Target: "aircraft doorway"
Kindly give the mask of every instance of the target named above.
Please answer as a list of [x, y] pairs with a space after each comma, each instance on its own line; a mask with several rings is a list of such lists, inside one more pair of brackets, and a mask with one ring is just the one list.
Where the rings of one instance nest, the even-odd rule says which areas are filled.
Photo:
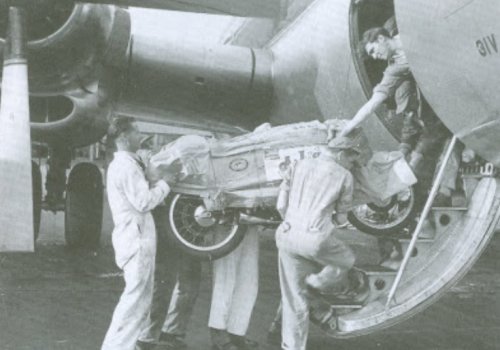
[[[350, 12], [350, 39], [354, 62], [361, 84], [365, 94], [369, 98], [372, 94], [373, 89], [381, 80], [387, 64], [385, 61], [369, 59], [360, 44], [363, 34], [366, 30], [375, 27], [385, 27], [392, 36], [398, 33], [393, 0], [365, 0], [358, 1], [354, 0], [351, 5]], [[396, 108], [394, 99], [389, 99], [376, 113], [378, 117], [391, 134], [399, 141], [401, 135], [402, 121], [395, 117], [395, 110]]]

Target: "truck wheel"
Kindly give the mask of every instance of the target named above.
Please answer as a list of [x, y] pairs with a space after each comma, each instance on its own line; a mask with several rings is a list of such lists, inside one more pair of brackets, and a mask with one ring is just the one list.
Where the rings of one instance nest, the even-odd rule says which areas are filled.
[[244, 237], [245, 231], [245, 226], [238, 224], [239, 214], [237, 210], [230, 210], [223, 212], [210, 212], [205, 209], [202, 199], [198, 197], [178, 194], [167, 197], [167, 206], [170, 229], [167, 230], [168, 238], [182, 250], [192, 256], [205, 260], [215, 260], [228, 254], [236, 248], [241, 242]]
[[73, 248], [96, 248], [99, 244], [102, 226], [103, 208], [103, 186], [101, 173], [96, 165], [89, 163], [78, 163], [71, 171], [69, 177], [66, 191], [65, 222], [65, 237], [67, 246]]

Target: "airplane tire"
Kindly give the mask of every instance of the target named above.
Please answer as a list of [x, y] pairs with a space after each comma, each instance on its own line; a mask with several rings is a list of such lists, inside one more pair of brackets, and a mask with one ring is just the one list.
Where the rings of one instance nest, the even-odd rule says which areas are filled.
[[99, 244], [102, 226], [103, 208], [103, 186], [101, 173], [96, 165], [89, 163], [78, 163], [71, 171], [69, 177], [66, 191], [65, 214], [65, 237], [67, 246], [71, 248], [96, 248]]
[[237, 211], [229, 212], [225, 214], [223, 223], [221, 224], [220, 218], [213, 219], [213, 224], [206, 226], [201, 226], [195, 215], [197, 209], [203, 208], [203, 202], [201, 198], [197, 197], [178, 194], [175, 194], [166, 198], [169, 224], [169, 229], [167, 229], [167, 238], [186, 253], [199, 259], [204, 260], [214, 260], [222, 257], [230, 253], [240, 244], [244, 237], [247, 227], [238, 223], [239, 215]]
[[[361, 215], [360, 208], [356, 208], [348, 212], [348, 219], [351, 224], [361, 231], [370, 234], [378, 236], [401, 234], [405, 228], [415, 221], [415, 217], [419, 206], [419, 202], [415, 193], [415, 189], [411, 186], [408, 200], [403, 202], [398, 200], [395, 195], [387, 205], [378, 205], [371, 203], [365, 205], [366, 208], [365, 215]], [[371, 218], [367, 217], [367, 211], [373, 216]], [[399, 212], [394, 214], [395, 209]]]
[[33, 201], [33, 214], [34, 240], [36, 241], [38, 237], [39, 233], [41, 220], [42, 200], [42, 181], [41, 172], [39, 166], [36, 162], [32, 161], [32, 183], [33, 191], [32, 195]]

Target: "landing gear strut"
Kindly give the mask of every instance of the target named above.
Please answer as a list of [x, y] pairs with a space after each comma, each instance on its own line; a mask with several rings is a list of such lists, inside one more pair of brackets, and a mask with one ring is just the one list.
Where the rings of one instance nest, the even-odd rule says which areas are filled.
[[48, 168], [45, 185], [47, 192], [44, 203], [44, 209], [55, 212], [64, 210], [64, 193], [66, 185], [66, 170], [70, 168], [71, 162], [71, 151], [68, 147], [55, 146], [49, 147], [49, 157], [47, 162]]
[[32, 173], [33, 195], [33, 215], [34, 227], [34, 240], [36, 241], [38, 237], [40, 228], [41, 217], [42, 203], [42, 179], [40, 170], [39, 166], [36, 162], [32, 161]]
[[71, 166], [71, 149], [58, 146], [51, 146], [48, 164], [49, 166], [46, 182], [47, 194], [42, 208], [53, 212], [64, 211], [65, 215], [65, 237], [67, 246], [73, 248], [94, 248], [98, 246], [102, 227], [103, 205], [103, 189], [102, 176], [98, 167], [91, 163], [79, 163], [71, 170], [66, 185], [66, 170]]

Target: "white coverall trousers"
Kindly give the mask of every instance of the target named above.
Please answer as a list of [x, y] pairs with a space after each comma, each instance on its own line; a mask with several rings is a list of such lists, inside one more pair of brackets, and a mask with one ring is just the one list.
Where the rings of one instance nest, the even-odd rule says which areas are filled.
[[140, 333], [145, 325], [150, 311], [153, 292], [153, 287], [155, 260], [154, 247], [145, 248], [141, 247], [136, 255], [127, 262], [123, 268], [125, 283], [125, 288], [115, 309], [111, 323], [102, 346], [102, 350], [133, 350]]
[[146, 321], [150, 312], [153, 292], [156, 246], [156, 232], [153, 218], [150, 211], [163, 201], [169, 191], [169, 187], [167, 183], [161, 180], [151, 186], [146, 180], [143, 171], [138, 160], [134, 154], [118, 150], [109, 166], [107, 177], [107, 189], [108, 199], [115, 226], [112, 236], [116, 265], [124, 271], [125, 288], [113, 314], [112, 320], [102, 346], [102, 350], [134, 350], [136, 342], [142, 329], [146, 326]]
[[258, 228], [254, 227], [249, 227], [248, 231], [240, 245], [232, 252], [226, 256], [213, 262], [213, 289], [211, 306], [208, 327], [220, 330], [225, 330], [230, 333], [239, 336], [245, 336], [250, 322], [251, 316], [256, 300], [258, 292], [258, 281], [259, 237]]
[[[346, 282], [346, 272], [354, 265], [355, 257], [350, 248], [341, 241], [335, 237], [335, 233], [305, 232], [290, 231], [284, 232], [281, 226], [277, 229], [276, 239], [279, 252], [279, 271], [282, 300], [282, 348], [286, 350], [306, 350], [309, 322], [309, 315], [311, 304], [310, 297], [307, 292], [307, 286], [305, 280], [307, 276], [320, 272], [334, 284], [341, 284]], [[331, 266], [337, 266], [339, 269], [330, 269]], [[320, 311], [315, 309], [315, 314]]]

